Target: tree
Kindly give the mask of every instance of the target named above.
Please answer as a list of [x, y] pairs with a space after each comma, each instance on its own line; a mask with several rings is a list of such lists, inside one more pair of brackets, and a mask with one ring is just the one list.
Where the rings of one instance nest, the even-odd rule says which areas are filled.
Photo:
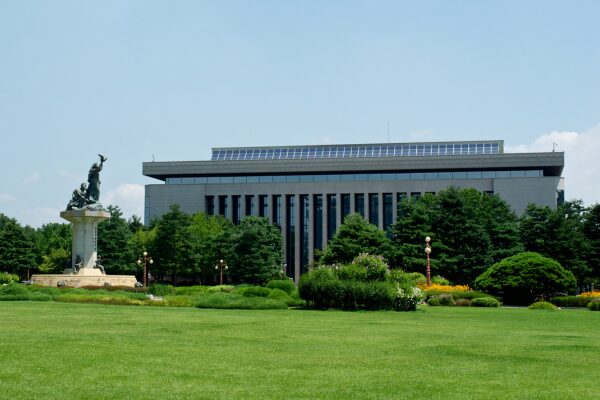
[[589, 247], [587, 255], [588, 265], [591, 269], [589, 275], [592, 281], [598, 285], [600, 282], [600, 204], [597, 203], [590, 208], [584, 217], [584, 223], [583, 230], [587, 244], [588, 243]]
[[229, 264], [229, 273], [233, 280], [237, 282], [251, 283], [256, 284], [262, 283], [279, 276], [282, 259], [282, 238], [281, 233], [278, 228], [270, 224], [266, 218], [260, 217], [248, 216], [243, 219], [239, 225], [235, 226], [232, 239], [233, 247], [233, 256], [232, 260]]
[[572, 273], [561, 266], [558, 262], [534, 252], [525, 252], [505, 259], [489, 268], [475, 280], [475, 287], [490, 293], [502, 296], [505, 302], [516, 304], [528, 304], [538, 299], [545, 299], [556, 293], [575, 289], [576, 281]]
[[69, 224], [54, 223], [45, 224], [36, 230], [35, 237], [36, 247], [38, 258], [39, 271], [45, 273], [61, 273], [65, 268], [70, 267], [72, 244], [72, 230]]
[[397, 221], [391, 228], [392, 237], [396, 250], [392, 265], [411, 271], [423, 272], [425, 268], [424, 241], [426, 236], [430, 236], [432, 249], [431, 267], [433, 274], [439, 274], [457, 283], [469, 283], [494, 262], [520, 251], [517, 220], [509, 206], [499, 197], [479, 192], [474, 189], [460, 189], [451, 187], [434, 195], [427, 194], [418, 199], [404, 199], [399, 205], [399, 215]]
[[152, 270], [154, 271], [158, 281], [163, 281], [166, 275], [170, 275], [170, 279], [172, 283], [176, 283], [176, 278], [178, 274], [190, 274], [194, 269], [195, 264], [192, 250], [191, 237], [189, 228], [191, 220], [189, 215], [183, 212], [178, 204], [174, 204], [170, 206], [170, 210], [155, 221], [156, 231], [156, 236], [151, 251], [154, 262]]
[[138, 231], [139, 230], [144, 229], [144, 226], [142, 222], [140, 217], [136, 215], [132, 215], [132, 216], [127, 222], [129, 228], [132, 233], [134, 233]]
[[25, 278], [27, 269], [36, 267], [36, 259], [34, 235], [34, 230], [28, 227], [23, 227], [14, 219], [9, 218], [3, 214], [0, 214], [0, 271], [18, 274], [21, 278]]
[[574, 274], [580, 285], [588, 281], [592, 271], [586, 260], [589, 249], [589, 243], [585, 240], [584, 227], [584, 219], [585, 211], [582, 200], [563, 203], [555, 209], [530, 204], [525, 211], [520, 220], [520, 237], [526, 251], [538, 252], [544, 256], [554, 259]]
[[200, 279], [200, 282], [216, 282], [215, 277], [215, 266], [217, 261], [221, 259], [231, 263], [233, 251], [232, 236], [234, 227], [233, 223], [222, 216], [218, 215], [210, 216], [202, 212], [192, 215], [189, 229], [191, 236], [192, 247], [197, 267], [197, 275]]
[[337, 230], [334, 236], [328, 243], [320, 259], [320, 263], [327, 264], [341, 263], [345, 264], [350, 262], [357, 256], [362, 253], [367, 253], [377, 255], [389, 256], [391, 249], [391, 244], [384, 232], [378, 229], [375, 225], [371, 224], [360, 215], [356, 213], [352, 213], [347, 216]]
[[98, 254], [101, 258], [101, 263], [105, 268], [106, 272], [116, 274], [131, 273], [136, 270], [135, 255], [133, 254], [130, 242], [132, 235], [127, 222], [122, 216], [122, 212], [118, 206], [111, 205], [106, 208], [111, 215], [111, 218], [102, 222], [98, 226]]

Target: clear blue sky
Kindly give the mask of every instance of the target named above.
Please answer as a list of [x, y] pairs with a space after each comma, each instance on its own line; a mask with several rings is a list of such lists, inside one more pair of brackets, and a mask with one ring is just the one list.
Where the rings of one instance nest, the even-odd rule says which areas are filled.
[[600, 145], [600, 1], [232, 1], [0, 1], [0, 212], [32, 226], [60, 220], [57, 213], [65, 207], [73, 189], [86, 180], [87, 170], [101, 152], [109, 157], [102, 174], [101, 202], [119, 204], [127, 216], [143, 213], [143, 184], [158, 182], [141, 176], [141, 161], [188, 160], [209, 159], [211, 147], [333, 143], [387, 142], [388, 120], [391, 141], [504, 139], [508, 149], [551, 151], [553, 141], [566, 153], [567, 198], [582, 198], [587, 205], [600, 201], [600, 194], [591, 181], [582, 179], [570, 164], [593, 171]]

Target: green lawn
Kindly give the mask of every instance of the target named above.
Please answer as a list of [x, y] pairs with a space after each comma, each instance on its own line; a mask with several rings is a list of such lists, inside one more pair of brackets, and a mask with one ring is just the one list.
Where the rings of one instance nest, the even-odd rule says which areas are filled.
[[600, 399], [600, 313], [585, 310], [535, 311], [524, 309], [494, 309], [433, 307], [411, 313], [385, 312], [325, 312], [294, 310], [253, 311], [117, 306], [44, 302], [0, 302], [0, 399], [316, 399], [320, 398], [355, 399]]

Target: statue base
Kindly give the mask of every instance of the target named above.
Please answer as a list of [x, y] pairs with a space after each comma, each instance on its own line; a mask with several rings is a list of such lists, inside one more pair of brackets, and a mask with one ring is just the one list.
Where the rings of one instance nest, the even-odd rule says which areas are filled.
[[81, 270], [79, 274], [35, 274], [31, 276], [31, 280], [32, 284], [44, 286], [57, 287], [62, 286], [66, 287], [105, 286], [112, 286], [135, 287], [137, 280], [134, 275], [104, 275], [98, 270], [94, 270], [98, 272], [98, 275], [81, 274]]

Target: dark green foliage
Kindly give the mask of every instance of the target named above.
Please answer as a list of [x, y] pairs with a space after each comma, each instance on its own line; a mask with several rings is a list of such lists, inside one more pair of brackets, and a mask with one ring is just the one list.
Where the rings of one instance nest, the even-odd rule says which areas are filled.
[[135, 262], [138, 255], [133, 254], [131, 243], [132, 233], [127, 222], [122, 216], [122, 212], [119, 207], [110, 205], [106, 209], [111, 213], [111, 218], [102, 222], [98, 226], [98, 256], [101, 257], [100, 264], [104, 266], [107, 274], [130, 274], [136, 271], [137, 267]]
[[550, 298], [550, 302], [559, 307], [586, 307], [590, 300], [586, 297], [574, 296], [558, 296]]
[[148, 292], [153, 295], [158, 296], [164, 296], [169, 295], [177, 293], [176, 292], [174, 287], [170, 285], [158, 284], [151, 284], [148, 289]]
[[559, 309], [556, 306], [549, 302], [543, 301], [538, 301], [528, 306], [528, 309], [535, 310], [548, 310], [555, 311]]
[[[477, 291], [452, 291], [450, 293], [455, 301], [459, 299], [466, 299], [471, 300], [475, 298], [484, 297], [491, 297], [489, 294]], [[441, 295], [448, 292], [439, 291], [437, 290], [429, 289], [424, 291], [424, 295], [427, 300], [434, 297]]]
[[242, 294], [245, 297], [269, 297], [271, 290], [267, 288], [258, 286], [251, 286], [243, 289]]
[[500, 307], [501, 303], [496, 299], [492, 297], [479, 297], [481, 298], [476, 298], [472, 300], [471, 301], [471, 306], [478, 307]]
[[527, 252], [513, 256], [493, 265], [476, 279], [475, 287], [496, 295], [501, 295], [505, 303], [514, 304], [529, 304], [538, 299], [548, 298], [555, 293], [568, 291], [575, 287], [576, 281], [572, 273], [563, 268], [559, 263], [553, 260], [532, 252]]
[[595, 299], [591, 301], [590, 301], [587, 306], [589, 310], [594, 311], [600, 311], [600, 299]]
[[397, 222], [391, 229], [392, 237], [397, 249], [391, 264], [410, 271], [424, 272], [426, 267], [425, 246], [425, 237], [429, 235], [432, 239], [431, 267], [432, 273], [442, 275], [455, 283], [469, 283], [489, 266], [507, 255], [515, 254], [520, 250], [517, 221], [516, 217], [507, 204], [497, 196], [493, 196], [470, 189], [450, 188], [440, 192], [436, 196], [426, 195], [418, 199], [404, 199], [399, 205], [399, 214]]
[[6, 284], [19, 282], [19, 276], [15, 274], [6, 273], [4, 272], [0, 272], [0, 284]]
[[70, 268], [71, 259], [72, 237], [72, 230], [70, 224], [49, 223], [36, 230], [35, 237], [39, 271], [43, 273], [62, 273], [65, 268]]
[[437, 296], [436, 296], [441, 306], [451, 306], [455, 305], [455, 302], [453, 297], [452, 294], [448, 293], [444, 293]]
[[288, 294], [289, 295], [293, 295], [296, 291], [297, 290], [295, 285], [293, 281], [289, 279], [285, 279], [287, 280], [272, 280], [267, 283], [266, 287], [272, 289], [278, 289], [282, 290]]
[[164, 281], [165, 276], [170, 276], [170, 281], [174, 282], [177, 275], [182, 274], [184, 275], [193, 273], [195, 264], [192, 249], [191, 234], [188, 228], [191, 222], [190, 216], [182, 211], [179, 205], [175, 204], [170, 206], [170, 211], [162, 215], [159, 219], [155, 221], [156, 227], [156, 236], [149, 254], [153, 257], [154, 263], [150, 268], [153, 276], [160, 282]]
[[589, 275], [589, 279], [599, 287], [600, 287], [600, 204], [594, 204], [584, 216], [584, 221], [583, 230], [586, 241], [588, 245], [588, 250], [586, 256], [587, 263], [590, 268]]
[[[580, 286], [588, 283], [593, 271], [588, 264], [587, 259], [590, 244], [586, 239], [584, 232], [584, 204], [580, 201], [566, 202], [555, 209], [530, 204], [520, 219], [520, 231], [521, 239], [526, 251], [537, 252], [544, 256], [555, 260], [575, 276]], [[587, 228], [591, 228], [592, 222]]]
[[375, 225], [371, 224], [360, 215], [356, 213], [352, 213], [347, 216], [337, 230], [334, 236], [328, 243], [319, 261], [323, 264], [346, 263], [350, 262], [361, 253], [373, 254], [387, 256], [391, 250], [391, 244], [384, 232], [378, 229]]
[[400, 269], [392, 269], [388, 275], [387, 279], [391, 282], [398, 283], [402, 285], [407, 284], [405, 285], [415, 286], [419, 283], [426, 283], [426, 276], [420, 273], [416, 272], [406, 272]]
[[319, 309], [366, 310], [389, 309], [393, 308], [395, 295], [393, 284], [386, 282], [368, 282], [353, 280], [340, 280], [332, 268], [319, 268], [301, 276], [299, 290], [300, 297], [305, 300], [310, 307]]
[[23, 227], [14, 219], [9, 218], [0, 213], [0, 271], [17, 274], [22, 278], [26, 278], [26, 272], [28, 268], [32, 269], [36, 267], [36, 256], [34, 236], [36, 231], [29, 227]]
[[11, 283], [11, 284], [0, 286], [0, 301], [47, 301], [52, 300], [52, 296], [43, 293], [39, 293], [27, 290], [27, 288], [21, 284], [15, 283]]
[[234, 282], [243, 283], [261, 284], [280, 276], [282, 257], [282, 238], [280, 230], [275, 226], [270, 224], [266, 218], [249, 216], [244, 218], [239, 225], [235, 226], [232, 241], [232, 257], [229, 262], [229, 274]]

